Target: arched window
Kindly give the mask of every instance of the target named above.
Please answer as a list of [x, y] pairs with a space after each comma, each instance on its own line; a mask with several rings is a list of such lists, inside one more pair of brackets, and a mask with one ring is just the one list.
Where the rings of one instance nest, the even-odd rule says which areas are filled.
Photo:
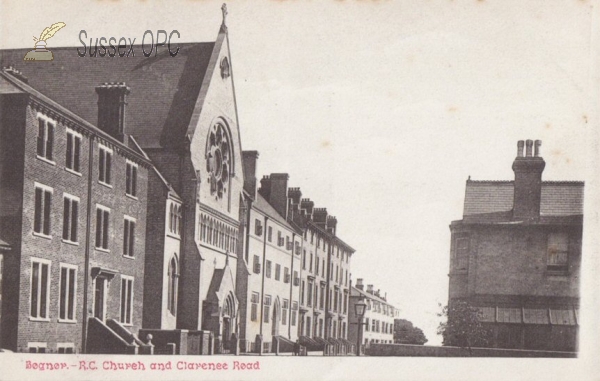
[[170, 313], [175, 316], [176, 315], [177, 305], [178, 279], [179, 276], [178, 271], [178, 265], [177, 260], [175, 254], [169, 264], [167, 276], [168, 276], [167, 307]]
[[212, 221], [213, 220], [209, 219], [208, 224], [208, 233], [207, 237], [208, 239], [207, 241], [210, 245], [212, 242], [213, 226]]
[[174, 232], [174, 206], [171, 202], [169, 210], [169, 232]]
[[178, 205], [177, 208], [177, 225], [176, 234], [179, 235], [181, 234], [182, 213], [182, 209], [180, 205]]
[[217, 246], [218, 244], [218, 225], [216, 222], [214, 227], [213, 234], [213, 245]]
[[205, 238], [205, 221], [204, 216], [201, 215], [200, 218], [200, 227], [199, 231], [200, 241], [202, 241], [203, 242]]

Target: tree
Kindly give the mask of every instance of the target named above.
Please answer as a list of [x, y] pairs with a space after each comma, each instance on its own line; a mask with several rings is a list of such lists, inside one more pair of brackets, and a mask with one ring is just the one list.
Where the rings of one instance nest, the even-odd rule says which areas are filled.
[[394, 319], [394, 342], [401, 344], [412, 344], [421, 345], [425, 344], [428, 340], [421, 329], [413, 326], [413, 325], [410, 321], [403, 319]]
[[491, 329], [481, 322], [481, 311], [476, 307], [471, 306], [468, 302], [461, 300], [455, 300], [442, 308], [442, 312], [437, 315], [441, 317], [446, 317], [446, 321], [439, 324], [437, 331], [438, 335], [443, 335], [443, 346], [457, 346], [463, 348], [468, 348], [470, 354], [472, 354], [471, 347], [486, 347], [492, 341], [492, 333]]

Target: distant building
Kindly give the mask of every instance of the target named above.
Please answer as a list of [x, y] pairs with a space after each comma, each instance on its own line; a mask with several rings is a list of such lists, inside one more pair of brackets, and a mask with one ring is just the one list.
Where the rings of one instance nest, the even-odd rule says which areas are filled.
[[480, 308], [482, 319], [494, 329], [493, 347], [575, 351], [577, 346], [582, 229], [584, 182], [541, 181], [545, 163], [539, 152], [541, 141], [518, 141], [518, 151], [512, 167], [515, 174], [515, 181], [477, 181], [467, 180], [463, 219], [450, 223], [451, 239], [449, 285], [449, 304], [456, 300], [466, 300], [472, 305]]
[[356, 343], [358, 339], [358, 318], [355, 313], [355, 304], [360, 301], [364, 301], [367, 305], [363, 321], [364, 323], [362, 340], [362, 344], [366, 345], [374, 343], [394, 343], [394, 321], [399, 315], [399, 310], [389, 303], [388, 304], [386, 295], [381, 295], [380, 290], [375, 291], [372, 284], [367, 285], [367, 290], [364, 289], [363, 279], [358, 278], [355, 286], [351, 288], [350, 303], [349, 307], [350, 311], [350, 325], [348, 338], [351, 342]]

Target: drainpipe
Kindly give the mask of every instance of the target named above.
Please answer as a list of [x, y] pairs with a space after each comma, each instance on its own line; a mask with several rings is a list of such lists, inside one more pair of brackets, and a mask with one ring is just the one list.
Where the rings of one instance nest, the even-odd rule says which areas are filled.
[[82, 324], [82, 346], [81, 350], [83, 353], [87, 353], [87, 340], [88, 318], [88, 293], [90, 270], [91, 234], [92, 204], [93, 168], [94, 135], [91, 135], [89, 141], [88, 175], [88, 182], [87, 209], [85, 246], [84, 263], [84, 278], [82, 312], [83, 317]]
[[[264, 218], [264, 229], [262, 233], [263, 239], [263, 258], [261, 272], [262, 270], [261, 291], [261, 299], [260, 322], [260, 329], [259, 333], [262, 341], [263, 335], [263, 325], [264, 303], [264, 297], [265, 279], [265, 275], [266, 267], [265, 269], [266, 259], [266, 242], [267, 226], [268, 218], [266, 215]], [[261, 346], [259, 349], [259, 354], [262, 355], [263, 351], [263, 343], [261, 340]]]
[[288, 313], [288, 338], [292, 339], [291, 338], [291, 318], [292, 314], [293, 296], [293, 284], [294, 280], [293, 276], [294, 272], [294, 257], [295, 241], [296, 233], [292, 233], [292, 248], [291, 259], [290, 282], [290, 295]]

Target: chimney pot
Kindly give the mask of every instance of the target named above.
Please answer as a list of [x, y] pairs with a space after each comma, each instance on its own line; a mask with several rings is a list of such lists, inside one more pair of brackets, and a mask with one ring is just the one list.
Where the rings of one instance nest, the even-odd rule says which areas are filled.
[[532, 151], [533, 141], [529, 139], [527, 140], [526, 141], [526, 157], [532, 157]]
[[534, 151], [534, 155], [535, 157], [539, 157], [540, 153], [540, 148], [542, 144], [542, 141], [540, 140], [535, 140]]
[[518, 147], [517, 153], [517, 157], [523, 157], [524, 143], [524, 141], [523, 140], [519, 140], [517, 145]]
[[364, 290], [363, 278], [357, 278], [355, 287], [358, 289], [363, 290]]

